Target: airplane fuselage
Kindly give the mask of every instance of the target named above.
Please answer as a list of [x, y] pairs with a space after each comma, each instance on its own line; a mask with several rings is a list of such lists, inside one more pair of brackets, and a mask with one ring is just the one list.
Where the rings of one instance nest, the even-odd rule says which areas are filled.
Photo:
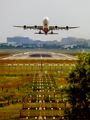
[[46, 34], [48, 34], [49, 30], [49, 18], [48, 17], [44, 17], [43, 20], [43, 32]]

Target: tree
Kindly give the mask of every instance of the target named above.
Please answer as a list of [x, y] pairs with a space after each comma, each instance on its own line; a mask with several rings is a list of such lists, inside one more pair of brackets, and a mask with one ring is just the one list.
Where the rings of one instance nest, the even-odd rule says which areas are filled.
[[71, 105], [71, 108], [65, 110], [65, 115], [66, 119], [71, 120], [89, 120], [90, 118], [90, 53], [86, 54], [80, 54], [79, 52], [78, 56], [78, 60], [75, 66], [70, 72], [68, 75], [67, 80], [69, 85], [68, 86], [65, 91], [67, 93], [68, 101]]

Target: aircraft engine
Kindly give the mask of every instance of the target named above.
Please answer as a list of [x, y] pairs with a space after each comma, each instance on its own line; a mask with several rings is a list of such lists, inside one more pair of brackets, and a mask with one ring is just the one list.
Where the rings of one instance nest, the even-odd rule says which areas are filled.
[[69, 30], [69, 26], [65, 26], [67, 27], [64, 29]]
[[58, 29], [58, 26], [55, 26], [55, 29]]
[[25, 29], [28, 27], [25, 25], [22, 27]]
[[35, 25], [34, 27], [36, 30], [37, 26], [37, 25]]

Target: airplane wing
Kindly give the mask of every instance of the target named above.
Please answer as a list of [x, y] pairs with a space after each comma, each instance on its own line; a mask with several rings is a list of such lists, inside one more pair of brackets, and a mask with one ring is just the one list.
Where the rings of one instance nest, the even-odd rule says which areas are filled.
[[33, 26], [29, 26], [23, 25], [25, 26], [14, 26], [12, 27], [17, 27], [25, 29], [32, 29], [43, 30], [43, 26], [36, 26], [38, 25]]
[[59, 30], [59, 29], [63, 30], [63, 29], [67, 30], [76, 28], [80, 28], [78, 27], [71, 27], [67, 26], [65, 27], [53, 26], [49, 26], [49, 30]]

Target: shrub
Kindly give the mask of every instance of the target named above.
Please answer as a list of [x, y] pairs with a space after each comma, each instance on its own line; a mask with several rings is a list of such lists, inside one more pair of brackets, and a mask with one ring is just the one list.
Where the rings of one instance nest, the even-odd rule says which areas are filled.
[[1, 95], [0, 97], [0, 101], [3, 101], [4, 99]]
[[4, 104], [2, 103], [0, 103], [0, 107], [4, 107]]

